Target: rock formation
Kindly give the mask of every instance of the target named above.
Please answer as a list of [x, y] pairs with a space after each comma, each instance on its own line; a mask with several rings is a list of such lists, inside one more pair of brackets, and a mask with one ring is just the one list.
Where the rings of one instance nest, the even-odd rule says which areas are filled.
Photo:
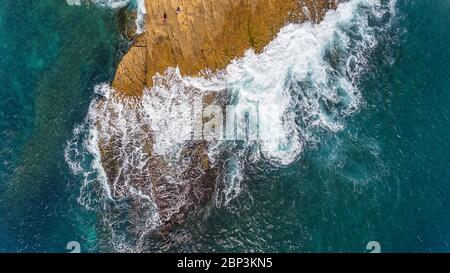
[[[162, 73], [169, 67], [179, 67], [182, 75], [197, 75], [205, 69], [215, 70], [225, 68], [233, 58], [241, 57], [247, 49], [252, 48], [259, 53], [272, 40], [282, 26], [290, 22], [306, 20], [319, 21], [328, 9], [336, 7], [338, 1], [334, 0], [145, 0], [147, 15], [144, 33], [134, 38], [133, 44], [118, 66], [112, 87], [123, 97], [137, 101], [135, 107], [139, 107], [139, 101], [144, 89], [153, 86], [154, 75]], [[151, 196], [157, 208], [164, 231], [176, 224], [183, 223], [192, 211], [210, 201], [216, 189], [216, 180], [220, 170], [211, 163], [206, 153], [208, 144], [201, 141], [188, 143], [175, 162], [168, 162], [162, 156], [153, 154], [153, 143], [150, 129], [144, 126], [137, 132], [148, 136], [126, 135], [128, 143], [124, 144], [124, 135], [113, 135], [105, 139], [99, 139], [102, 162], [110, 183], [114, 185], [113, 194], [115, 198], [129, 197], [129, 185], [139, 190], [141, 194], [136, 196]], [[148, 158], [138, 169], [129, 162], [123, 163], [125, 151], [134, 149], [133, 145], [140, 145]], [[139, 197], [132, 197], [133, 221], [139, 221], [149, 208]], [[178, 183], [173, 183], [173, 176], [169, 180], [167, 172], [177, 172]], [[133, 139], [145, 139], [145, 143], [136, 144]], [[185, 163], [189, 164], [181, 168], [176, 165]], [[100, 128], [105, 132], [109, 128]], [[136, 119], [143, 119], [137, 114]], [[204, 100], [212, 100], [206, 96]]]
[[[113, 82], [113, 87], [128, 95], [141, 95], [144, 88], [152, 86], [153, 82], [152, 78], [157, 73], [162, 73], [169, 67], [179, 67], [183, 75], [195, 75], [207, 68], [213, 70], [224, 68], [232, 59], [242, 56], [247, 49], [252, 48], [259, 52], [272, 40], [282, 26], [289, 22], [308, 20], [318, 21], [324, 15], [327, 10], [336, 6], [337, 0], [151, 0], [146, 0], [145, 4], [147, 13], [145, 33], [136, 38], [133, 45], [120, 63]], [[165, 13], [167, 20], [163, 19]]]

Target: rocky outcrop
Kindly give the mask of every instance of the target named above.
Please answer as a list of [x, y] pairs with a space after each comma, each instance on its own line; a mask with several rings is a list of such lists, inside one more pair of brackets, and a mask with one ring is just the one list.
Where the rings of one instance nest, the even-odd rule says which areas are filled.
[[[146, 32], [136, 37], [133, 44], [118, 66], [113, 85], [120, 96], [137, 101], [131, 108], [140, 106], [139, 101], [144, 89], [153, 85], [153, 77], [158, 73], [162, 73], [169, 67], [179, 67], [182, 75], [195, 75], [206, 69], [215, 70], [223, 68], [234, 58], [242, 56], [247, 49], [252, 48], [259, 53], [273, 39], [282, 26], [290, 22], [306, 20], [319, 21], [329, 8], [334, 8], [337, 4], [337, 0], [146, 0]], [[162, 230], [184, 222], [191, 213], [211, 200], [217, 186], [215, 181], [221, 171], [216, 167], [221, 164], [213, 165], [206, 153], [208, 144], [202, 141], [192, 141], [186, 145], [175, 161], [168, 162], [163, 156], [154, 154], [151, 131], [146, 123], [137, 133], [121, 135], [117, 133], [106, 139], [100, 139], [99, 143], [103, 165], [109, 180], [112, 185], [114, 197], [120, 199], [129, 198], [130, 186], [140, 193], [131, 198], [132, 207], [130, 214], [135, 215], [131, 221], [141, 221], [149, 208], [139, 198], [151, 196], [157, 208], [161, 222]], [[123, 154], [136, 149], [137, 144], [141, 146], [141, 150], [147, 158], [137, 167], [133, 163], [134, 157], [126, 158]], [[208, 104], [215, 100], [227, 100], [223, 98], [203, 96], [203, 103]], [[136, 114], [134, 120], [142, 120], [146, 118]], [[107, 132], [108, 128], [102, 127], [102, 131]], [[114, 113], [106, 116], [114, 117]]]
[[147, 12], [145, 33], [135, 38], [133, 45], [120, 63], [113, 82], [113, 87], [128, 95], [140, 96], [144, 88], [152, 86], [154, 74], [163, 72], [169, 67], [179, 67], [183, 75], [195, 75], [207, 68], [213, 70], [224, 68], [233, 58], [242, 56], [247, 49], [252, 48], [257, 52], [262, 50], [274, 37], [283, 25], [289, 22], [307, 20], [319, 21], [328, 9], [336, 6], [338, 0], [150, 0], [146, 0], [145, 4]]

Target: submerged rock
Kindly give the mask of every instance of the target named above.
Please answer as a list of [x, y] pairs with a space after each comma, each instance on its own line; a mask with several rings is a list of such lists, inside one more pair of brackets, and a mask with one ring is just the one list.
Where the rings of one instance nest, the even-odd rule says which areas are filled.
[[136, 37], [137, 33], [137, 24], [136, 26], [137, 13], [136, 11], [131, 9], [131, 8], [127, 6], [125, 7], [120, 9], [117, 14], [118, 18], [118, 23], [119, 33], [121, 33], [127, 41], [131, 41]]

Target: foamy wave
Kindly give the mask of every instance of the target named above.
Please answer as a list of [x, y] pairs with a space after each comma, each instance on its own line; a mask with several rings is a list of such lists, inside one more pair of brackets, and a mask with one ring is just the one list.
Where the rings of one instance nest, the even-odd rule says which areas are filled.
[[[138, 195], [146, 206], [147, 220], [137, 228], [142, 231], [154, 228], [163, 220], [158, 212], [151, 191], [135, 187], [136, 180], [153, 181], [148, 171], [150, 154], [164, 158], [169, 164], [165, 170], [165, 178], [170, 185], [183, 185], [186, 181], [182, 174], [195, 163], [183, 156], [183, 151], [191, 148], [188, 136], [193, 134], [188, 125], [192, 119], [179, 113], [188, 113], [196, 99], [204, 97], [208, 93], [227, 94], [234, 107], [234, 114], [241, 115], [248, 105], [256, 105], [258, 115], [257, 124], [259, 136], [255, 141], [229, 141], [209, 143], [208, 150], [209, 159], [214, 163], [221, 163], [224, 167], [216, 199], [216, 206], [226, 205], [242, 192], [243, 174], [247, 166], [263, 162], [277, 167], [289, 165], [296, 161], [307, 146], [319, 140], [320, 132], [334, 133], [345, 128], [345, 118], [359, 110], [363, 101], [358, 85], [359, 78], [368, 68], [369, 55], [377, 46], [379, 32], [389, 27], [395, 8], [395, 0], [352, 0], [338, 6], [337, 10], [328, 12], [322, 22], [315, 24], [309, 22], [288, 25], [281, 30], [276, 38], [259, 55], [249, 50], [244, 57], [234, 61], [223, 71], [203, 77], [182, 77], [177, 69], [171, 68], [163, 75], [154, 76], [155, 86], [145, 91], [142, 98], [123, 98], [107, 85], [99, 85], [96, 90], [101, 98], [93, 102], [85, 124], [75, 129], [74, 138], [66, 148], [66, 159], [74, 172], [85, 176], [80, 200], [90, 200], [91, 195], [83, 192], [92, 190], [91, 184], [98, 183], [105, 193], [105, 198], [117, 201], [116, 196]], [[101, 158], [98, 142], [114, 144], [108, 153], [113, 157], [102, 159], [116, 162], [115, 180], [108, 182]], [[182, 191], [174, 195], [167, 196], [174, 214], [187, 202], [186, 192]], [[198, 170], [190, 179], [197, 179], [203, 174]]]
[[[217, 199], [217, 203], [227, 205], [241, 190], [242, 170], [234, 170], [263, 160], [276, 166], [286, 166], [296, 161], [306, 146], [319, 140], [318, 132], [325, 131], [336, 133], [345, 127], [345, 118], [359, 110], [363, 102], [362, 95], [357, 85], [359, 78], [368, 68], [368, 60], [370, 54], [377, 45], [377, 36], [385, 29], [389, 27], [395, 8], [395, 1], [381, 1], [355, 0], [340, 4], [337, 10], [328, 12], [322, 22], [315, 24], [309, 22], [300, 24], [291, 24], [283, 28], [274, 41], [269, 44], [261, 54], [256, 54], [252, 51], [248, 51], [244, 58], [236, 60], [226, 68], [223, 85], [232, 92], [237, 112], [245, 111], [245, 105], [253, 104], [258, 106], [259, 118], [258, 123], [260, 135], [257, 142], [247, 142], [242, 149], [241, 144], [233, 145], [228, 143], [215, 149], [233, 149], [233, 159], [229, 159], [231, 167], [224, 176], [224, 189]], [[204, 79], [190, 79], [201, 82], [198, 86], [205, 85]]]

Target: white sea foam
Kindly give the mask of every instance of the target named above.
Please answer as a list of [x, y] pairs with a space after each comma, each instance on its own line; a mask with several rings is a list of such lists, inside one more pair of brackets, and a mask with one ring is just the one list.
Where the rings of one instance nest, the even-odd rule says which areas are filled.
[[[75, 128], [74, 137], [66, 149], [66, 158], [75, 174], [83, 173], [84, 179], [81, 200], [86, 199], [86, 190], [92, 190], [91, 184], [98, 183], [105, 192], [104, 197], [113, 200], [115, 196], [130, 194], [141, 195], [143, 201], [149, 204], [152, 225], [146, 222], [146, 226], [157, 226], [160, 220], [152, 197], [133, 187], [126, 181], [107, 181], [100, 159], [98, 144], [99, 139], [107, 142], [114, 138], [119, 145], [114, 154], [119, 165], [117, 178], [128, 180], [141, 176], [148, 176], [145, 169], [149, 156], [147, 148], [148, 133], [151, 132], [153, 139], [152, 153], [162, 156], [173, 165], [166, 175], [169, 183], [184, 183], [178, 174], [192, 163], [185, 160], [180, 163], [180, 153], [187, 144], [187, 135], [192, 133], [187, 125], [192, 119], [181, 114], [188, 112], [195, 100], [207, 92], [230, 93], [235, 115], [241, 115], [249, 105], [256, 105], [258, 113], [257, 123], [259, 135], [256, 141], [239, 142], [231, 141], [212, 143], [209, 148], [209, 157], [214, 163], [225, 152], [228, 156], [224, 164], [225, 168], [216, 197], [216, 205], [225, 206], [240, 194], [246, 166], [263, 162], [277, 167], [289, 165], [296, 161], [309, 144], [319, 140], [320, 132], [336, 133], [345, 127], [345, 118], [359, 110], [363, 101], [358, 85], [358, 79], [367, 68], [368, 57], [377, 45], [377, 36], [380, 31], [389, 27], [390, 21], [386, 16], [395, 12], [395, 0], [352, 0], [338, 6], [337, 10], [328, 12], [322, 22], [315, 24], [309, 22], [286, 25], [260, 55], [249, 49], [243, 58], [234, 60], [225, 70], [203, 77], [182, 77], [176, 68], [169, 68], [165, 74], [154, 76], [155, 86], [145, 91], [142, 99], [126, 98], [116, 95], [115, 91], [107, 85], [98, 85], [97, 92], [103, 98], [93, 102], [85, 126]], [[176, 201], [181, 203], [186, 201], [181, 195]]]
[[[377, 46], [377, 30], [389, 27], [389, 21], [369, 24], [370, 17], [375, 17], [382, 21], [384, 15], [393, 12], [394, 1], [354, 0], [339, 5], [337, 11], [329, 11], [322, 22], [318, 24], [307, 23], [299, 24], [291, 24], [283, 28], [274, 41], [269, 44], [261, 54], [256, 54], [251, 50], [247, 52], [244, 58], [238, 59], [228, 66], [223, 77], [227, 89], [231, 91], [237, 106], [236, 111], [245, 111], [245, 105], [252, 104], [258, 105], [259, 118], [258, 122], [260, 138], [257, 143], [247, 142], [244, 148], [234, 149], [234, 157], [232, 166], [242, 166], [246, 164], [253, 164], [263, 158], [266, 162], [278, 166], [286, 166], [296, 161], [306, 145], [317, 140], [317, 132], [321, 131], [337, 132], [345, 127], [345, 117], [359, 110], [362, 103], [362, 95], [357, 86], [358, 78], [367, 67], [367, 61], [371, 51]], [[224, 190], [222, 195], [218, 195], [217, 204], [228, 204], [240, 191], [242, 172], [231, 169], [224, 177]], [[226, 147], [221, 146], [217, 149], [232, 149], [228, 142]], [[203, 79], [193, 78], [192, 81], [203, 81]], [[253, 152], [248, 156], [248, 149]]]

